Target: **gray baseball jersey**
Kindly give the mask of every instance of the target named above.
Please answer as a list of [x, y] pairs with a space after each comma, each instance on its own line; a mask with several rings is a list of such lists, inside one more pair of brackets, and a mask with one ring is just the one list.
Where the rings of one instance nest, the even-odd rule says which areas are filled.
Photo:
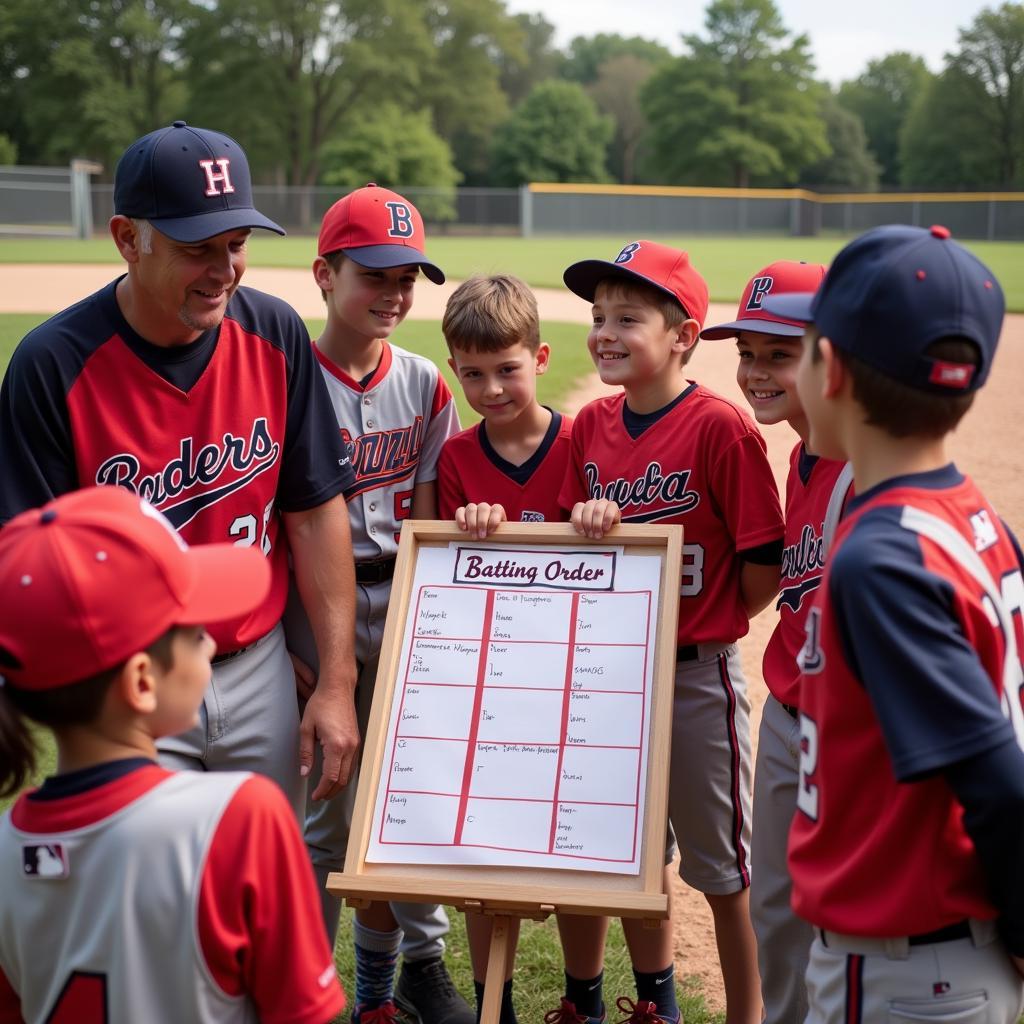
[[356, 562], [395, 556], [402, 521], [410, 516], [414, 484], [436, 480], [438, 455], [446, 439], [460, 430], [457, 412], [452, 394], [434, 362], [384, 341], [381, 362], [367, 381], [354, 380], [316, 349], [344, 442], [348, 445], [356, 481], [346, 492]]

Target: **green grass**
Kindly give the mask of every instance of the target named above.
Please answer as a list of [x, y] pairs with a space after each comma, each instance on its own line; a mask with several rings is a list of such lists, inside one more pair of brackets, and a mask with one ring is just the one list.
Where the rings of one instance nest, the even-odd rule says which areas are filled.
[[[552, 346], [552, 357], [547, 374], [538, 378], [538, 396], [542, 402], [560, 410], [563, 399], [579, 379], [593, 370], [585, 343], [586, 327], [562, 323], [544, 324], [543, 337]], [[448, 353], [437, 323], [410, 320], [401, 325], [394, 338], [397, 344], [428, 357], [441, 368], [456, 398], [461, 422], [466, 426], [479, 419], [466, 403], [461, 390], [447, 364]], [[0, 314], [0, 377], [4, 371], [13, 349], [24, 334], [46, 318], [43, 314]], [[311, 336], [316, 337], [323, 328], [323, 320], [307, 321]]]
[[[561, 276], [566, 266], [579, 259], [593, 258], [612, 259], [629, 237], [596, 235], [565, 237], [433, 237], [428, 244], [429, 254], [453, 279], [462, 279], [475, 272], [511, 272], [535, 287], [563, 288]], [[665, 236], [661, 241], [686, 249], [708, 282], [713, 301], [737, 301], [748, 278], [756, 270], [778, 259], [799, 259], [827, 264], [847, 239], [833, 236], [810, 238], [757, 236], [719, 237], [701, 236]], [[0, 263], [120, 263], [120, 259], [111, 241], [105, 236], [86, 241], [50, 239], [0, 239]], [[1024, 312], [1024, 246], [1015, 242], [971, 242], [967, 245], [994, 271], [1003, 286], [1010, 311]], [[282, 238], [261, 231], [250, 247], [251, 266], [310, 267], [315, 251], [314, 239], [300, 236]]]

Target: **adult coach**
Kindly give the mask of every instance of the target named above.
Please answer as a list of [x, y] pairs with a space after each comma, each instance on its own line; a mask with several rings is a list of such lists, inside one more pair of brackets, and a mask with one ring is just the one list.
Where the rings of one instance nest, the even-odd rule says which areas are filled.
[[[246, 154], [232, 138], [178, 121], [129, 145], [117, 166], [110, 233], [128, 273], [37, 327], [17, 347], [0, 390], [0, 523], [61, 493], [97, 483], [124, 486], [159, 508], [191, 545], [228, 541], [259, 546], [271, 564], [273, 581], [269, 598], [256, 611], [211, 629], [219, 650], [197, 729], [160, 742], [161, 757], [170, 767], [257, 770], [278, 782], [300, 816], [315, 742], [323, 746], [325, 770], [313, 797], [330, 797], [345, 785], [359, 744], [353, 701], [355, 674], [353, 655], [354, 576], [349, 525], [343, 492], [354, 478], [304, 325], [290, 305], [240, 285], [251, 228], [284, 230], [254, 209]], [[294, 676], [279, 623], [286, 599], [289, 548], [303, 602], [309, 611], [321, 663], [319, 682], [299, 722]]]

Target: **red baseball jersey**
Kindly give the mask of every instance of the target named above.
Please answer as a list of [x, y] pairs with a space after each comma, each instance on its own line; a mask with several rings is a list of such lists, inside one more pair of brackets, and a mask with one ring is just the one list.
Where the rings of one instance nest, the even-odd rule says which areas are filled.
[[797, 443], [792, 452], [786, 488], [786, 516], [780, 590], [777, 607], [781, 617], [766, 646], [763, 658], [763, 677], [770, 691], [781, 703], [796, 705], [798, 701], [800, 672], [796, 660], [805, 640], [805, 620], [815, 592], [820, 585], [826, 560], [825, 551], [824, 520], [844, 462], [819, 458], [806, 452], [802, 443]]
[[232, 651], [265, 635], [281, 618], [287, 591], [287, 551], [281, 537], [280, 512], [309, 510], [345, 490], [355, 479], [303, 323], [287, 304], [251, 289], [239, 288], [230, 300], [223, 323], [191, 344], [167, 348], [150, 344], [135, 333], [117, 307], [115, 282], [36, 328], [18, 345], [0, 391], [0, 522], [82, 485], [123, 485], [159, 508], [190, 545], [232, 541], [239, 545], [258, 545], [273, 565], [273, 586], [268, 600], [251, 614], [210, 629], [221, 651]]
[[887, 937], [930, 932], [970, 917], [985, 919], [996, 916], [973, 844], [962, 823], [963, 811], [942, 772], [947, 766], [993, 749], [1014, 738], [1024, 745], [1019, 664], [1013, 664], [1013, 693], [1003, 686], [1006, 641], [993, 604], [962, 558], [913, 528], [926, 512], [965, 543], [967, 554], [979, 556], [1012, 613], [1017, 650], [1024, 649], [1020, 610], [1024, 596], [1019, 549], [1006, 528], [973, 483], [948, 466], [941, 470], [894, 479], [851, 499], [807, 620], [800, 694], [802, 745], [797, 811], [791, 829], [789, 851], [794, 910], [815, 925], [842, 933]]
[[483, 421], [449, 439], [442, 450], [438, 468], [439, 511], [442, 519], [453, 519], [456, 509], [467, 504], [484, 502], [502, 504], [509, 522], [558, 522], [567, 518], [558, 502], [559, 490], [565, 478], [570, 457], [572, 418], [552, 411], [552, 419], [543, 441], [534, 454], [521, 466], [514, 466], [495, 451], [488, 438]]
[[558, 499], [565, 509], [591, 498], [608, 498], [618, 503], [624, 522], [683, 524], [684, 536], [678, 643], [731, 642], [746, 634], [750, 623], [740, 593], [740, 552], [779, 540], [783, 534], [783, 520], [776, 484], [767, 459], [765, 443], [753, 422], [738, 406], [692, 381], [680, 397], [634, 438], [624, 424], [625, 397], [622, 393], [590, 403], [579, 412], [572, 429], [570, 465]]
[[113, 762], [49, 781], [38, 794], [21, 796], [0, 825], [0, 1023], [49, 1020], [60, 1024], [105, 1024], [109, 1021], [214, 1024], [256, 1021], [322, 1024], [340, 1011], [345, 1002], [322, 926], [311, 867], [291, 810], [280, 791], [267, 778], [243, 773], [171, 773], [143, 759]]

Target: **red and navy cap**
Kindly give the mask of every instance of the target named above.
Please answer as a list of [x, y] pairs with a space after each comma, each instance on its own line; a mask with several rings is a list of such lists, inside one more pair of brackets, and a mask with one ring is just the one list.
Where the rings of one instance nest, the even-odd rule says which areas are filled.
[[764, 302], [770, 296], [813, 291], [818, 288], [826, 272], [825, 265], [783, 260], [775, 262], [760, 270], [749, 280], [741, 297], [735, 321], [706, 328], [699, 336], [703, 339], [715, 340], [735, 337], [741, 331], [796, 338], [803, 335], [804, 324], [799, 321], [778, 316], [765, 309]]
[[78, 681], [114, 667], [155, 641], [173, 626], [213, 624], [246, 614], [264, 601], [272, 583], [269, 564], [258, 548], [242, 548], [226, 543], [189, 547], [159, 511], [123, 487], [105, 486], [72, 491], [40, 508], [21, 513], [0, 530], [0, 674], [13, 685], [38, 692]]
[[[765, 305], [771, 313], [815, 326], [832, 343], [882, 373], [913, 388], [949, 395], [978, 389], [989, 375], [1005, 312], [1004, 294], [994, 274], [968, 250], [951, 239], [949, 229], [935, 224], [929, 229], [889, 224], [864, 233], [840, 250], [817, 292], [767, 298]], [[963, 337], [978, 348], [978, 365], [937, 360], [925, 354], [932, 342], [948, 337]]]
[[616, 277], [639, 280], [664, 292], [679, 302], [687, 316], [702, 325], [706, 316], [709, 298], [706, 282], [691, 264], [688, 253], [656, 242], [641, 240], [625, 245], [613, 261], [587, 260], [576, 263], [567, 268], [563, 275], [564, 282], [569, 289], [587, 301], [593, 302], [598, 285], [605, 280]]
[[131, 144], [120, 158], [115, 171], [114, 213], [149, 221], [162, 233], [174, 240], [189, 244], [240, 228], [264, 228], [284, 235], [284, 229], [254, 209], [249, 167], [244, 151], [236, 141], [223, 133], [188, 126], [184, 121], [176, 121], [170, 126], [150, 133]]
[[370, 183], [335, 202], [324, 215], [318, 239], [318, 255], [322, 256], [339, 251], [359, 265], [370, 269], [382, 269], [413, 264], [419, 265], [427, 278], [436, 284], [444, 284], [445, 276], [441, 269], [427, 259], [424, 253], [425, 233], [422, 218], [414, 205], [397, 193]]

